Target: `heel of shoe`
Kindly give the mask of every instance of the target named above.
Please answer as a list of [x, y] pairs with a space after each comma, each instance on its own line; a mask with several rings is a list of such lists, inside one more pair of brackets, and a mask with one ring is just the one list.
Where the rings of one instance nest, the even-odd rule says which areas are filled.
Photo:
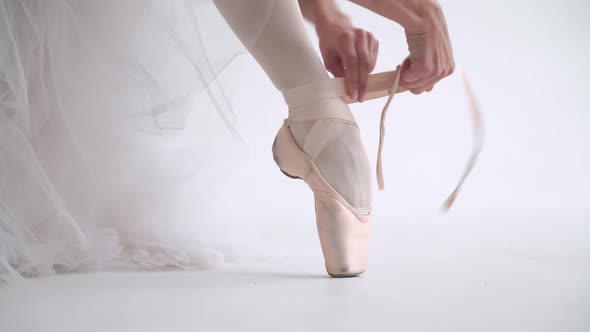
[[337, 199], [328, 193], [320, 192], [315, 192], [315, 203], [317, 227], [325, 262], [325, 266], [328, 274], [332, 277], [353, 277], [361, 274], [366, 270], [368, 259], [370, 236], [371, 238], [371, 220], [370, 216], [362, 220], [354, 213]]
[[297, 145], [288, 126], [284, 125], [279, 129], [272, 146], [272, 153], [275, 162], [283, 174], [294, 179], [305, 179], [306, 161], [306, 156]]

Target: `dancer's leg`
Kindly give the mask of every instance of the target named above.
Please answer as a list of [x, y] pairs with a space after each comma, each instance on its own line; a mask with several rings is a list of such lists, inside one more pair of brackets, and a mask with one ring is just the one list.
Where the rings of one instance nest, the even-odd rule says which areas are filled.
[[[302, 15], [297, 0], [214, 0], [217, 7], [235, 33], [261, 66], [278, 90], [284, 91], [306, 83], [327, 78], [328, 74], [307, 36]], [[359, 130], [355, 122], [348, 123], [333, 119], [323, 119], [314, 121], [298, 122], [290, 127], [298, 144], [304, 151], [314, 149], [314, 143], [323, 144], [316, 133], [308, 139], [308, 135], [314, 126], [321, 127], [327, 124], [338, 127], [337, 137], [331, 137], [316, 159], [316, 163], [325, 180], [355, 207], [369, 207], [371, 203], [371, 174], [369, 161], [361, 141]], [[336, 111], [344, 113], [350, 112], [347, 105], [339, 97], [327, 102], [307, 106], [310, 110], [314, 108], [332, 108]]]
[[328, 75], [321, 61], [315, 52], [305, 30], [303, 18], [300, 11], [297, 0], [213, 0], [217, 7], [234, 32], [261, 66], [278, 90], [283, 91], [311, 81], [327, 78]]

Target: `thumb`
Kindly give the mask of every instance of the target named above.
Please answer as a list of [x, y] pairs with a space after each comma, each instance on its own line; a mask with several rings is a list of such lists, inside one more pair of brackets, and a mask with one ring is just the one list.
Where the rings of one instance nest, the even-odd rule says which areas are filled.
[[403, 62], [402, 66], [402, 70], [401, 81], [406, 83], [410, 83], [418, 81], [418, 80], [424, 76], [423, 73], [424, 75], [422, 68], [415, 63], [417, 62], [413, 62], [408, 58]]

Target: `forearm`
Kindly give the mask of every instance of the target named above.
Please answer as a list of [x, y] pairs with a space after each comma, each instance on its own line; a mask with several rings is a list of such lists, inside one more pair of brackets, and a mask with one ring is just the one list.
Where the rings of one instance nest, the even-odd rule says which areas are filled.
[[298, 0], [299, 6], [304, 17], [306, 19], [311, 22], [315, 24], [315, 0]]
[[315, 25], [316, 29], [321, 26], [327, 24], [341, 23], [350, 24], [350, 20], [345, 14], [341, 12], [337, 5], [335, 0], [298, 0], [301, 11], [304, 17], [309, 21]]
[[418, 32], [421, 30], [427, 29], [433, 15], [439, 14], [441, 10], [439, 3], [435, 0], [349, 0], [359, 5], [380, 15], [390, 19], [398, 23], [407, 31], [414, 31]]

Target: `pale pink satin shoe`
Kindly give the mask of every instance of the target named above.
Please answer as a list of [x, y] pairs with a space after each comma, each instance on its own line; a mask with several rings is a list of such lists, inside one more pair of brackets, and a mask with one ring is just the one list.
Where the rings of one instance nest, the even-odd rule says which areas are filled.
[[333, 277], [346, 277], [358, 275], [364, 272], [367, 265], [368, 247], [370, 236], [372, 215], [371, 211], [359, 211], [353, 207], [337, 192], [326, 181], [320, 173], [312, 158], [299, 148], [289, 128], [289, 124], [286, 120], [284, 124], [280, 129], [276, 137], [274, 145], [274, 158], [280, 168], [287, 176], [304, 180], [314, 192], [316, 219], [317, 227], [328, 274]]
[[[316, 222], [327, 272], [332, 277], [352, 277], [363, 273], [367, 267], [372, 219], [372, 208], [358, 209], [354, 207], [343, 197], [324, 179], [314, 161], [320, 151], [311, 151], [309, 156], [297, 144], [289, 127], [293, 121], [307, 121], [330, 118], [336, 118], [345, 121], [354, 121], [350, 113], [333, 113], [318, 107], [311, 112], [291, 114], [289, 118], [285, 120], [276, 137], [272, 148], [275, 161], [283, 173], [292, 178], [301, 179], [313, 190], [315, 202]], [[335, 78], [311, 82], [282, 93], [290, 109], [296, 109], [301, 106], [329, 98], [340, 97], [347, 103], [357, 102], [346, 97], [343, 78]], [[400, 66], [394, 71], [370, 75], [366, 100], [389, 96], [381, 115], [380, 137], [376, 168], [378, 186], [381, 191], [384, 186], [381, 157], [384, 135], [384, 124], [386, 113], [395, 94], [407, 90], [399, 86]], [[459, 184], [443, 205], [443, 210], [449, 209], [466, 177], [471, 170], [481, 147], [482, 127], [478, 109], [468, 85], [465, 81], [475, 126], [477, 139], [472, 157]]]

